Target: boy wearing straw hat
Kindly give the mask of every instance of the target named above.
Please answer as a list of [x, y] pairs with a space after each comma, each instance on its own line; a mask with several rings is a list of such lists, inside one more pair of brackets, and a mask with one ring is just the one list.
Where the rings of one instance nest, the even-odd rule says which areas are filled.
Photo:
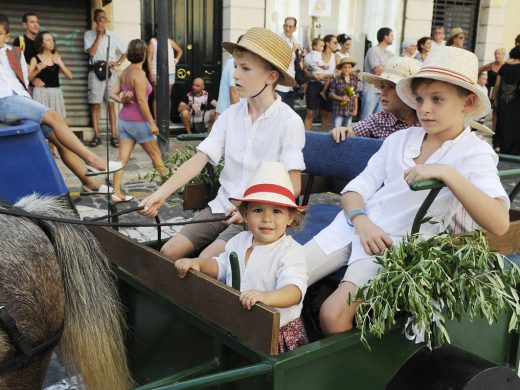
[[389, 136], [361, 174], [343, 189], [342, 205], [343, 209], [332, 223], [305, 245], [310, 284], [320, 278], [320, 267], [331, 268], [330, 262], [339, 267], [344, 260], [347, 245], [352, 242], [352, 249], [343, 281], [336, 290], [323, 304], [320, 313], [321, 327], [327, 335], [351, 329], [357, 303], [347, 304], [347, 298], [377, 274], [379, 267], [373, 258], [410, 233], [412, 222], [427, 193], [411, 191], [407, 185], [413, 181], [424, 179], [438, 179], [446, 184], [428, 211], [429, 215], [437, 224], [422, 224], [420, 234], [427, 237], [444, 231], [455, 213], [463, 206], [477, 224], [488, 231], [498, 235], [504, 234], [509, 226], [508, 210], [510, 203], [497, 175], [498, 158], [490, 146], [473, 133], [466, 123], [490, 112], [489, 98], [477, 88], [478, 60], [472, 52], [452, 47], [440, 47], [431, 53], [415, 76], [409, 77], [397, 82], [397, 93], [404, 102], [416, 110], [421, 126], [399, 131]]
[[[224, 49], [233, 54], [236, 69], [234, 74], [236, 90], [241, 98], [247, 98], [231, 106], [217, 119], [209, 136], [197, 146], [197, 154], [180, 167], [174, 175], [156, 191], [139, 204], [145, 208], [140, 212], [147, 217], [155, 216], [158, 209], [170, 195], [198, 174], [208, 162], [216, 165], [223, 157], [225, 161], [224, 168], [219, 178], [220, 186], [217, 196], [195, 219], [208, 219], [221, 217], [233, 208], [228, 198], [241, 196], [245, 188], [248, 178], [255, 168], [264, 161], [280, 161], [287, 167], [296, 195], [300, 192], [301, 182], [300, 171], [305, 168], [302, 151], [305, 141], [305, 132], [301, 118], [274, 93], [276, 84], [291, 86], [295, 84], [295, 80], [287, 73], [292, 57], [292, 52], [288, 45], [276, 34], [263, 28], [251, 28], [242, 37], [238, 43], [222, 42]], [[162, 247], [161, 253], [174, 260], [185, 257], [202, 250], [200, 257], [210, 258], [223, 252], [226, 242], [241, 230], [240, 226], [231, 224], [241, 223], [240, 213], [235, 213], [226, 223], [218, 222], [188, 225]]]
[[380, 103], [384, 110], [371, 115], [365, 119], [354, 123], [352, 127], [348, 126], [335, 127], [331, 132], [332, 136], [336, 142], [344, 141], [347, 135], [352, 136], [375, 138], [385, 138], [396, 131], [419, 125], [416, 114], [414, 109], [405, 104], [398, 96], [395, 89], [396, 84], [402, 79], [414, 75], [419, 70], [421, 63], [415, 59], [403, 57], [392, 57], [387, 63], [383, 72], [379, 75], [375, 75], [368, 73], [363, 74], [366, 82], [370, 83], [380, 91]]
[[304, 326], [300, 316], [307, 285], [307, 277], [305, 255], [302, 246], [285, 233], [288, 227], [300, 227], [303, 218], [302, 207], [296, 205], [293, 186], [285, 166], [279, 162], [265, 161], [253, 172], [245, 192], [238, 198], [229, 198], [240, 210], [247, 229], [234, 237], [226, 244], [224, 252], [217, 257], [209, 259], [180, 259], [175, 264], [180, 277], [184, 278], [190, 268], [201, 271], [229, 285], [233, 284], [229, 257], [232, 252], [237, 253], [241, 277], [240, 290], [240, 303], [249, 311], [256, 303], [261, 302], [278, 308], [280, 312], [280, 323], [279, 344], [280, 352], [284, 352], [308, 343]]

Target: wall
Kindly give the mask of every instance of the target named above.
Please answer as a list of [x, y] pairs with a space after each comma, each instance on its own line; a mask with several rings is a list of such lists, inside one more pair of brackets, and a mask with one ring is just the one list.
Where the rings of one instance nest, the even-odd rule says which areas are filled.
[[[508, 52], [513, 48], [514, 44], [515, 37], [520, 33], [520, 1], [516, 0], [504, 0], [499, 3], [506, 3], [506, 11], [504, 21], [504, 27], [500, 47], [506, 48], [506, 52]], [[497, 3], [500, 1], [496, 1]]]

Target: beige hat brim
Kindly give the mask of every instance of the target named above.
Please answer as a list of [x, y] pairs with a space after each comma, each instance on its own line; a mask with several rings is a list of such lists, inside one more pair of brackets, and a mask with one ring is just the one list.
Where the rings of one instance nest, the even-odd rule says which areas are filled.
[[397, 82], [396, 90], [398, 95], [403, 102], [414, 109], [416, 109], [416, 104], [414, 95], [411, 88], [411, 83], [414, 78], [424, 78], [433, 80], [447, 82], [445, 83], [456, 85], [468, 90], [477, 96], [477, 102], [473, 110], [467, 113], [465, 118], [467, 122], [471, 120], [476, 120], [485, 117], [491, 110], [491, 104], [487, 95], [482, 92], [482, 91], [472, 84], [455, 78], [451, 76], [441, 74], [419, 73], [418, 74], [408, 77]]
[[393, 82], [391, 83], [397, 84], [398, 80], [399, 82], [403, 78], [393, 74], [383, 74], [383, 76], [380, 76], [369, 73], [363, 72], [363, 76], [364, 80], [378, 89], [379, 89], [379, 83], [386, 81]]
[[232, 55], [237, 47], [247, 50], [251, 52], [261, 58], [265, 61], [269, 63], [278, 71], [280, 75], [278, 81], [278, 85], [287, 86], [291, 87], [295, 85], [296, 83], [295, 79], [288, 74], [286, 70], [282, 69], [279, 65], [275, 64], [270, 58], [273, 53], [267, 53], [262, 47], [258, 46], [254, 47], [253, 43], [247, 41], [243, 44], [231, 42], [222, 42], [222, 47], [228, 52]]
[[343, 61], [339, 63], [336, 65], [336, 69], [339, 70], [341, 69], [343, 65], [347, 64], [351, 64], [353, 68], [357, 63], [357, 62], [350, 60], [346, 60], [348, 61]]
[[477, 130], [482, 133], [486, 135], [494, 135], [495, 133], [493, 130], [483, 124], [480, 123], [474, 120], [470, 120], [468, 124], [471, 128]]

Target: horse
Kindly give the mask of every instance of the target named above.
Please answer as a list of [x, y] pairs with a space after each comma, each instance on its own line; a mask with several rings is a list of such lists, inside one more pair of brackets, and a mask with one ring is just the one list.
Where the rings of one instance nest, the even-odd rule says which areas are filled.
[[[119, 302], [114, 277], [107, 258], [97, 241], [85, 226], [0, 214], [0, 320], [0, 388], [20, 390], [41, 388], [43, 383], [54, 346], [61, 336], [57, 349], [60, 360], [71, 373], [78, 373], [85, 387], [89, 389], [129, 389], [133, 384], [128, 368], [124, 343], [125, 328], [122, 306]], [[35, 215], [73, 219], [79, 219], [65, 200], [59, 198], [32, 194], [21, 199], [13, 206]], [[15, 361], [22, 362], [13, 369], [4, 367]]]

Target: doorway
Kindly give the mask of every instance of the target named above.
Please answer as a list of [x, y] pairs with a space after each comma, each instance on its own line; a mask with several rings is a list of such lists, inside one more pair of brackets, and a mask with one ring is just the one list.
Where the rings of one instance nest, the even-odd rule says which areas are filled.
[[[172, 108], [170, 114], [170, 120], [179, 122], [180, 120], [177, 110], [179, 103], [190, 89], [193, 78], [202, 77], [205, 82], [205, 88], [212, 98], [217, 98], [221, 71], [222, 11], [223, 7], [222, 0], [174, 0], [168, 3], [169, 24], [168, 29], [168, 36], [174, 40], [183, 50], [183, 55], [176, 67], [176, 78], [172, 93]], [[141, 0], [141, 37], [147, 41], [153, 36], [156, 22], [155, 13], [157, 5], [157, 0]]]

